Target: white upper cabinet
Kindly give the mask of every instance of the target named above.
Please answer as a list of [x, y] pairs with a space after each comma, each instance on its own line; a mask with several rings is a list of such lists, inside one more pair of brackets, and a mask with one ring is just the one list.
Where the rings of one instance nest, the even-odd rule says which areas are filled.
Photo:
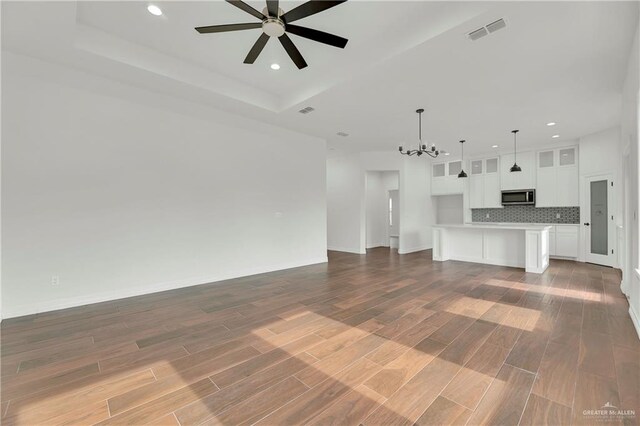
[[536, 207], [570, 207], [579, 205], [579, 175], [577, 161], [577, 147], [569, 147], [557, 149], [541, 151], [537, 152], [537, 172]]
[[489, 158], [487, 159], [471, 160], [471, 172], [469, 176], [470, 183], [469, 188], [469, 208], [501, 208], [501, 200], [499, 166], [499, 158]]
[[536, 189], [535, 173], [536, 171], [536, 162], [533, 152], [523, 152], [516, 155], [517, 163], [523, 171], [517, 172], [509, 172], [514, 163], [514, 154], [508, 154], [502, 155], [500, 159], [500, 182], [502, 190], [529, 189]]
[[432, 163], [432, 168], [431, 195], [441, 195], [462, 194], [464, 186], [463, 183], [463, 179], [458, 178], [458, 175], [462, 169], [463, 165], [462, 161], [458, 160], [447, 162]]

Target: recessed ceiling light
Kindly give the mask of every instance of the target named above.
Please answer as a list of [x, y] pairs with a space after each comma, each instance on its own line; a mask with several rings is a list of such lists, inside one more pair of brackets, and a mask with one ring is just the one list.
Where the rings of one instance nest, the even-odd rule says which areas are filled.
[[547, 126], [554, 126], [557, 124], [554, 122], [551, 122], [547, 123]]
[[157, 6], [155, 5], [149, 5], [147, 8], [148, 12], [155, 16], [159, 16], [163, 14], [162, 10]]
[[500, 146], [496, 145], [492, 145], [492, 148], [497, 148]]
[[557, 135], [553, 135], [552, 138], [558, 138], [561, 136], [559, 135], [555, 134]]
[[280, 69], [280, 65], [276, 63], [272, 63], [274, 64], [271, 64], [270, 68], [274, 70], [278, 70]]
[[449, 156], [451, 154], [449, 152], [445, 152], [444, 154], [445, 156]]

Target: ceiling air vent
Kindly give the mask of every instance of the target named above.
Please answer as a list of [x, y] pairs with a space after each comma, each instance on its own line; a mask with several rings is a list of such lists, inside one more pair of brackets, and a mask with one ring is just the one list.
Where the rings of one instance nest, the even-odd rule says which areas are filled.
[[307, 114], [315, 110], [311, 107], [306, 107], [298, 111], [303, 114]]
[[468, 34], [468, 37], [473, 41], [485, 36], [489, 33], [487, 31], [484, 27], [481, 28], [476, 30]]
[[487, 25], [486, 28], [489, 32], [490, 33], [492, 33], [506, 27], [506, 24], [503, 18], [498, 20], [493, 22]]
[[474, 41], [487, 35], [495, 32], [506, 27], [505, 19], [501, 18], [471, 32], [466, 35], [470, 40]]
[[337, 132], [337, 135], [340, 136], [345, 137], [349, 136], [349, 134], [344, 132]]

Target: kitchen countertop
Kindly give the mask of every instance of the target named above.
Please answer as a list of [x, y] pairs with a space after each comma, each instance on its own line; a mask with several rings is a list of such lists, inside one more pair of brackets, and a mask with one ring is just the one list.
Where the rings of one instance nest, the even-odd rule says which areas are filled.
[[529, 230], [540, 231], [546, 229], [550, 229], [552, 225], [536, 224], [506, 223], [505, 224], [495, 223], [484, 223], [480, 222], [478, 223], [452, 224], [440, 224], [434, 225], [434, 227], [447, 228], [477, 229], [497, 229], [520, 230]]

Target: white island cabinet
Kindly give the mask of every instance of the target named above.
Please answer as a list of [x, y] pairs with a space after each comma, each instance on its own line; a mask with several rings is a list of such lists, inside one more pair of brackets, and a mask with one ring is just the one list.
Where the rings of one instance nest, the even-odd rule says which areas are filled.
[[543, 273], [549, 265], [549, 232], [551, 226], [540, 225], [514, 224], [505, 225], [497, 224], [447, 224], [433, 226], [433, 261], [439, 261], [454, 260], [524, 268], [526, 272], [537, 273]]

